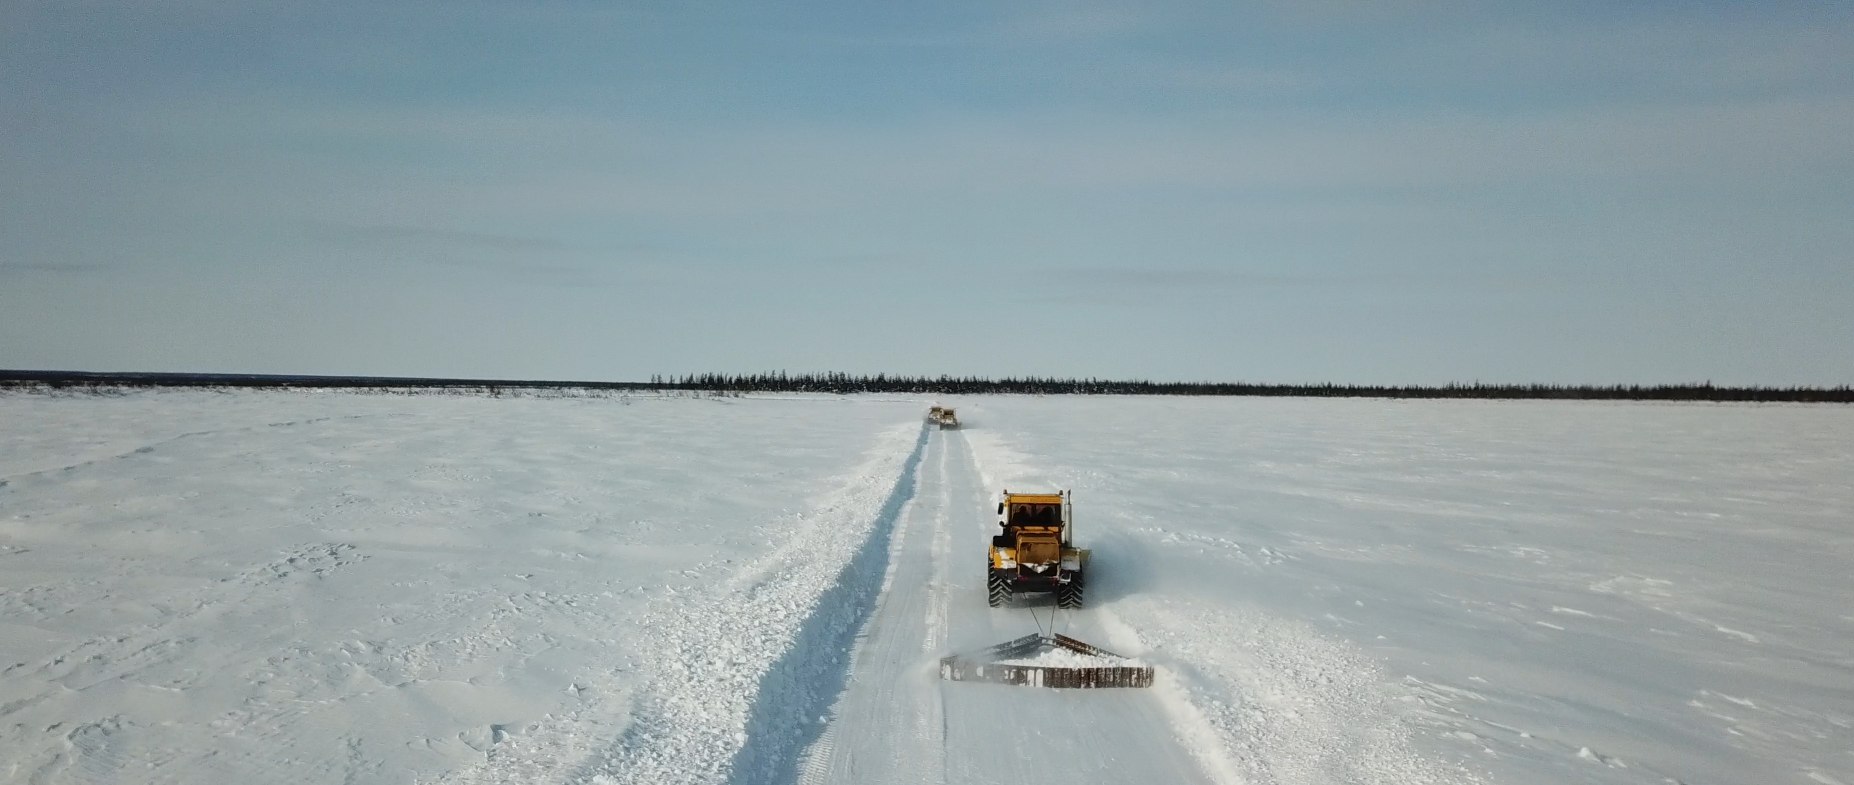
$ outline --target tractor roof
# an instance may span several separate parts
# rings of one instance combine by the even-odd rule
[[[1059,494],[1015,493],[1005,493],[1005,500],[1006,504],[1061,504],[1064,498]]]

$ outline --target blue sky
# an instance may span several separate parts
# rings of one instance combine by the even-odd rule
[[[688,371],[825,370],[1272,381],[1844,384],[1854,377],[1854,6],[1840,3],[928,3],[331,2],[286,4],[10,0],[0,5],[0,367],[26,368],[630,379]]]

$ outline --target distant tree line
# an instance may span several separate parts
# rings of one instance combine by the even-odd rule
[[[111,394],[138,388],[253,389],[343,389],[410,394],[424,392],[495,396],[519,392],[553,392],[557,393],[608,392],[618,393],[654,389],[652,385],[632,382],[611,382],[405,377],[336,376],[330,375],[215,374],[114,372],[108,373],[82,372],[0,370],[0,390],[21,389],[77,393]]]
[[[652,388],[752,392],[891,393],[956,395],[967,394],[1115,395],[1244,396],[1285,397],[1357,397],[1431,399],[1591,399],[1768,402],[1854,402],[1854,387],[1735,387],[1714,385],[1709,382],[1659,385],[1577,385],[1454,383],[1438,386],[1402,386],[1335,384],[1266,384],[1235,382],[1165,382],[1028,376],[997,379],[973,376],[854,375],[840,372],[790,374],[780,371],[750,374],[707,373],[652,377]]]
[[[708,373],[654,376],[647,382],[618,382],[225,374],[118,373],[0,370],[0,389],[107,393],[142,387],[242,388],[355,389],[395,392],[424,391],[496,396],[524,392],[641,392],[690,391],[716,393],[892,393],[946,395],[1016,394],[1043,395],[1137,395],[1402,398],[1409,399],[1570,399],[1761,402],[1854,403],[1854,387],[1718,387],[1709,382],[1657,385],[1451,384],[1436,386],[1397,386],[1337,384],[1262,384],[1238,382],[1170,382],[1042,377],[914,376],[882,373],[867,375],[832,372],[788,374],[784,371],[743,374]]]

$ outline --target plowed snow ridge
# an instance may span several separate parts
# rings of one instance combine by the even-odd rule
[[[648,626],[658,638],[654,651],[670,660],[654,669],[674,676],[651,686],[619,743],[588,767],[593,782],[663,785],[718,782],[755,783],[791,781],[800,751],[823,730],[818,717],[843,685],[851,644],[884,576],[890,532],[914,490],[915,474],[928,433],[922,426],[906,426],[885,434],[884,447],[914,437],[912,450],[882,449],[845,490],[813,512],[809,525],[706,600],[672,606],[653,616]]]
[[[868,397],[526,399],[191,391],[100,397],[0,395],[0,785],[137,782],[445,783],[731,782],[741,785],[1204,783],[1255,785],[1393,785],[1723,782],[1854,783],[1854,614],[1854,532],[1854,407],[990,396],[957,402],[968,429],[920,431],[925,402]],[[1086,609],[1058,616],[1058,629],[1159,668],[1153,689],[1080,692],[939,681],[936,659],[1035,632],[1048,598],[988,609],[980,561],[999,488],[1074,488],[1080,540],[1095,551]]]

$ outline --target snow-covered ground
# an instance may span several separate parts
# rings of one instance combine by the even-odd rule
[[[923,429],[926,400],[875,397],[510,399],[285,392],[142,392],[119,397],[0,396],[0,782],[1018,783],[1023,781],[1269,783],[1854,783],[1854,407],[1331,400],[983,397],[957,401],[964,430]],[[1042,597],[987,609],[980,560],[998,489],[1074,488],[1079,539],[1094,550],[1088,609],[1059,615]],[[1152,690],[1060,691],[938,681],[936,659],[1051,626],[1159,668]]]

